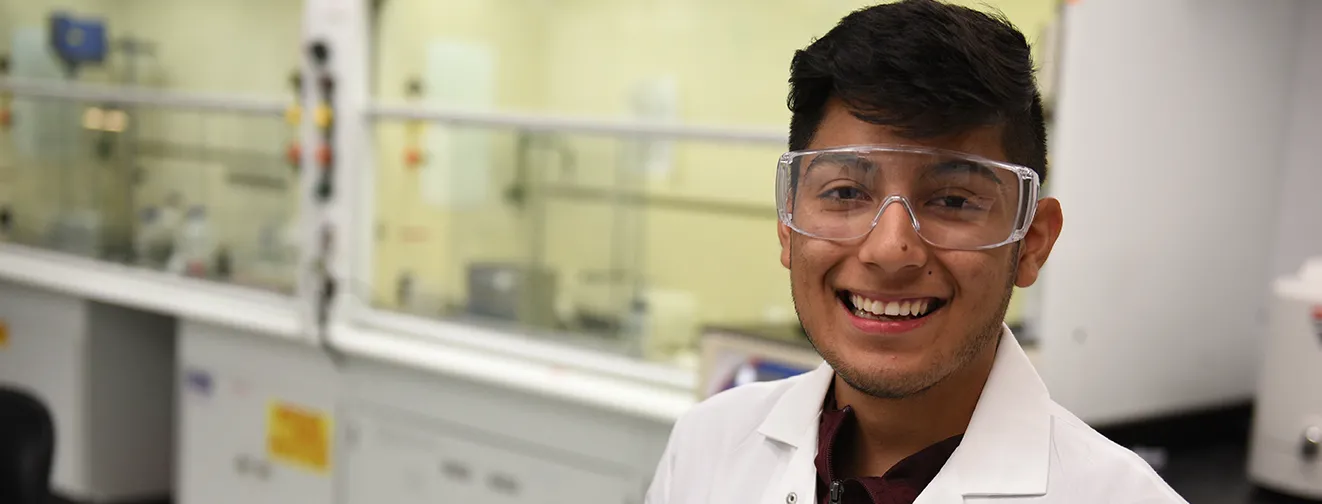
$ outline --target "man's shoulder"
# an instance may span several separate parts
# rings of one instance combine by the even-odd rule
[[[1057,403],[1051,402],[1051,412],[1053,420],[1052,479],[1063,479],[1066,486],[1094,495],[1113,495],[1117,499],[1111,502],[1177,503],[1187,504],[1160,476],[1149,463],[1131,450],[1107,438]]]

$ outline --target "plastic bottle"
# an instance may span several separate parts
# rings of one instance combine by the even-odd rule
[[[196,277],[206,277],[212,274],[212,263],[215,257],[216,245],[205,208],[200,206],[192,206],[188,211],[180,229],[175,238],[175,250],[167,268],[172,273]]]

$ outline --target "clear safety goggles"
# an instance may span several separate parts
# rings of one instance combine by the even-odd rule
[[[869,235],[891,203],[897,203],[906,211],[917,235],[934,247],[959,250],[977,250],[994,248],[1023,239],[1033,219],[1040,185],[1037,174],[1030,168],[951,151],[918,147],[875,145],[788,152],[780,157],[777,173],[777,205],[780,220],[796,232],[816,238],[830,240],[854,240]]]

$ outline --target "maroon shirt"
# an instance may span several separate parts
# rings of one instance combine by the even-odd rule
[[[827,399],[819,423],[819,444],[816,459],[818,504],[912,504],[945,464],[962,440],[962,434],[937,443],[902,460],[880,477],[848,478],[839,481],[839,501],[832,501],[832,488],[837,479],[838,469],[843,462],[842,456],[833,456],[833,452],[838,451],[855,440],[856,419],[852,408],[847,406],[842,410],[836,408],[833,389],[827,393]]]

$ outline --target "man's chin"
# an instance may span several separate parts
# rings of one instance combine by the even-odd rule
[[[872,365],[855,366],[848,363],[835,363],[828,360],[839,377],[852,388],[870,396],[887,399],[901,399],[920,394],[935,385],[939,380],[930,375],[929,368],[914,366],[879,367]]]

